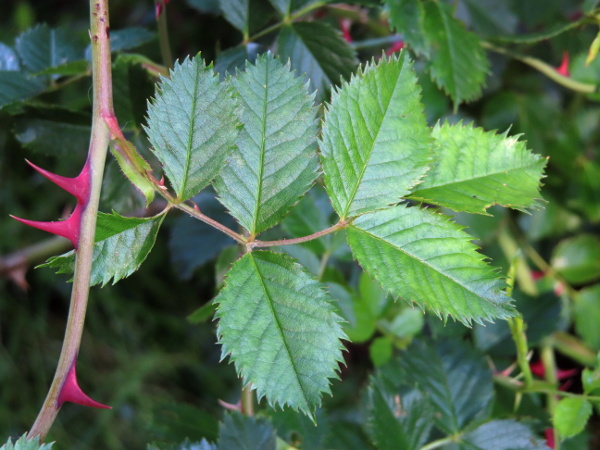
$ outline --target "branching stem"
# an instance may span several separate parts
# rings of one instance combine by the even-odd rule
[[[97,214],[105,162],[110,137],[108,128],[103,118],[103,112],[112,111],[112,89],[111,58],[109,36],[108,0],[90,0],[90,18],[91,28],[90,33],[92,48],[93,92],[93,110],[92,127],[88,157],[91,175],[89,200],[82,214],[80,231],[69,313],[61,352],[54,378],[44,403],[29,433],[28,438],[39,436],[42,441],[49,431],[58,413],[57,399],[68,372],[77,356],[81,340],[88,300]]]
[[[336,224],[330,227],[307,236],[297,238],[268,241],[262,241],[258,240],[250,241],[246,244],[250,249],[258,247],[269,247],[289,245],[298,244],[310,241],[338,231],[348,226],[352,221],[347,219],[339,222]]]

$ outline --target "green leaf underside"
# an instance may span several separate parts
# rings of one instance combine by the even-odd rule
[[[348,79],[357,66],[357,61],[353,50],[337,30],[333,29],[330,25],[318,22],[297,22],[283,27],[278,40],[278,50],[282,60],[291,59],[292,68],[301,74],[305,73],[309,80],[311,90],[318,90],[317,97],[322,100],[332,84],[339,84],[341,78]]]
[[[430,65],[430,72],[432,77],[440,87],[452,98],[455,105],[465,101],[473,100],[479,96],[489,68],[489,64],[479,39],[475,34],[466,30],[463,24],[452,16],[452,7],[443,2],[425,2],[425,31],[431,46]]]
[[[218,450],[252,450],[256,449],[267,450],[276,450],[276,444],[277,436],[272,424],[264,418],[258,418],[242,415],[239,413],[225,414],[223,422],[219,425],[219,435]]]
[[[509,318],[515,315],[511,300],[503,290],[504,284],[492,268],[483,261],[483,256],[476,252],[477,247],[470,242],[471,237],[443,216],[419,208],[400,206],[362,216],[347,229],[348,241],[356,258],[363,268],[392,294],[430,309],[440,316],[452,316],[467,325],[474,321],[478,322]]]
[[[186,200],[194,196],[212,180],[222,168],[234,147],[239,128],[237,101],[234,99],[233,90],[228,83],[219,83],[219,77],[214,74],[212,66],[206,67],[201,57],[197,57],[176,64],[169,79],[163,77],[155,99],[149,104],[147,133],[155,154],[162,164],[179,200]]]
[[[84,45],[74,38],[72,30],[65,28],[50,29],[47,25],[43,24],[26,31],[19,36],[16,40],[15,47],[25,68],[32,73],[37,73],[51,67],[56,67],[76,60],[83,59],[84,55]]]
[[[158,231],[165,215],[153,218],[130,218],[121,216],[115,213],[111,214],[99,213],[97,223],[90,285],[105,285],[112,280],[113,284],[123,278],[127,277],[137,270],[146,258],[154,245]],[[71,251],[62,255],[50,258],[46,263],[39,266],[56,269],[58,273],[72,274],[74,270],[75,258],[75,253]]]
[[[40,80],[31,78],[22,73],[11,70],[7,70],[3,71],[0,71],[0,108],[15,102],[25,100],[40,93],[44,90],[44,85]]]
[[[488,417],[494,398],[492,374],[481,354],[476,351],[467,344],[456,340],[447,340],[436,344],[416,342],[396,360],[399,370],[398,376],[408,385],[416,387],[420,392],[428,396],[434,406],[436,425],[449,434],[459,433],[474,419]]]
[[[427,170],[430,148],[430,131],[427,126],[414,71],[407,55],[403,53],[401,57],[393,57],[389,60],[384,59],[377,65],[373,62],[343,87],[333,93],[331,105],[325,115],[321,147],[325,183],[334,208],[342,219],[386,207],[399,201],[418,181]]]
[[[425,16],[424,3],[420,0],[386,0],[385,3],[390,12],[390,23],[397,32],[402,33],[403,38],[412,49],[418,54],[428,57],[430,53],[429,45],[426,34],[424,32],[424,24]]]
[[[524,142],[518,141],[516,137],[508,137],[506,133],[500,135],[467,125],[451,125],[446,122],[443,126],[437,125],[432,132],[435,144],[436,162],[423,181],[409,197],[415,199],[444,206],[457,211],[486,214],[486,209],[495,204],[520,210],[538,207],[540,194],[539,186],[546,160],[530,152],[526,147]]]
[[[242,117],[245,126],[238,136],[237,148],[231,156],[229,162],[214,183],[221,201],[238,221],[253,236],[279,223],[289,210],[310,187],[318,175],[315,111],[312,106],[313,101],[299,79],[295,78],[288,65],[284,66],[270,55],[266,54],[258,58],[255,66],[248,65],[245,72],[232,81],[238,91],[244,110]]]
[[[338,363],[342,361],[342,346],[340,339],[346,339],[340,324],[341,319],[334,311],[330,296],[290,256],[261,251],[247,254],[235,263],[227,276],[225,286],[215,300],[218,305],[216,316],[219,320],[218,331],[223,357],[230,355],[245,383],[252,383],[259,399],[266,396],[270,405],[286,405],[312,416],[315,409],[321,403],[321,393],[330,393],[329,378],[337,377]]]

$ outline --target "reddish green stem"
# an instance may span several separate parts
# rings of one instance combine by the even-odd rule
[[[90,18],[91,28],[90,33],[92,49],[93,93],[93,117],[88,159],[90,166],[90,195],[81,217],[81,224],[69,314],[60,357],[53,381],[45,401],[29,433],[29,439],[38,435],[42,441],[49,431],[57,415],[59,408],[57,402],[61,389],[76,358],[79,350],[87,306],[98,206],[106,156],[110,138],[109,131],[103,118],[105,114],[112,113],[112,89],[111,58],[109,38],[110,31],[108,9],[108,0],[90,0]]]

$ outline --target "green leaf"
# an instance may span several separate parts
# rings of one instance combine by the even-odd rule
[[[154,85],[147,72],[138,64],[126,57],[119,56],[113,64],[113,70],[112,74],[113,82],[113,93],[115,114],[119,119],[121,126],[127,129],[141,129],[145,116],[145,107],[146,101],[153,93]]]
[[[264,418],[256,418],[242,415],[238,413],[225,414],[223,423],[220,424],[219,431],[219,435],[218,450],[253,450],[257,449],[272,450],[276,450],[276,434],[272,424]]]
[[[507,2],[498,2],[495,0],[465,0],[460,4],[464,4],[466,10],[469,17],[469,24],[479,33],[485,36],[504,35],[513,33],[518,25],[518,20],[516,16],[510,9],[510,4]]]
[[[256,43],[251,42],[246,45],[241,45],[224,51],[218,54],[214,69],[218,73],[221,75],[221,79],[225,79],[227,75],[235,75],[237,70],[243,70],[248,62],[254,64],[259,53],[265,52],[265,48],[261,45]]]
[[[20,58],[23,65],[29,72],[36,73],[40,72],[48,68],[60,66],[66,63],[78,60],[83,59],[84,55],[84,43],[78,39],[74,39],[73,31],[67,28],[59,28],[53,29],[44,24],[35,27],[24,32],[16,38],[15,48]]]
[[[190,442],[190,440],[186,438],[185,441],[178,444],[158,444],[156,443],[148,444],[146,450],[217,450],[217,446],[208,442],[204,437],[201,441],[197,442]]]
[[[455,107],[462,102],[473,100],[479,97],[489,68],[489,63],[483,49],[480,44],[480,39],[473,33],[466,30],[463,24],[452,16],[452,6],[438,1],[425,2],[425,29],[431,48],[429,69],[432,77],[436,82],[453,100]]]
[[[352,81],[333,93],[331,105],[325,115],[322,135],[321,150],[325,184],[335,210],[343,220],[396,203],[413,187],[425,172],[429,161],[430,139],[414,71],[406,52],[402,56],[367,65]]]
[[[562,398],[554,408],[553,417],[553,425],[559,432],[562,438],[567,438],[581,433],[585,428],[592,413],[592,406],[590,402],[582,398]]]
[[[327,24],[320,22],[297,22],[283,27],[280,33],[278,41],[278,53],[285,62],[289,57],[293,69],[300,73],[304,73],[309,79],[311,91],[317,90],[317,100],[324,99],[332,84],[339,84],[341,78],[348,80],[358,64],[353,50],[342,37],[340,33]]]
[[[80,60],[74,61],[63,64],[45,69],[37,73],[37,75],[51,75],[70,76],[87,74],[90,67],[87,60],[82,59]]]
[[[205,223],[186,215],[178,218],[171,229],[169,240],[170,260],[179,277],[185,280],[192,279],[194,271],[213,259],[225,248],[235,243],[232,239],[220,231]],[[216,220],[227,227],[235,228],[236,222],[216,199],[213,192],[203,191],[192,199],[203,213]]]
[[[340,339],[346,339],[340,324],[342,319],[335,313],[329,295],[290,256],[262,251],[248,253],[234,264],[227,277],[225,286],[215,301],[218,305],[217,315],[219,319],[218,334],[221,343],[223,357],[230,355],[246,384],[251,383],[259,399],[266,396],[270,405],[288,405],[311,416],[321,401],[321,392],[330,393],[329,378],[335,377],[338,365],[342,360]]]
[[[277,431],[278,437],[282,438],[298,447],[297,443],[300,439],[301,444],[299,448],[303,450],[320,450],[328,448],[325,443],[325,439],[329,433],[329,421],[322,408],[316,411],[317,426],[307,417],[289,409],[282,410],[269,410],[268,412]]]
[[[144,261],[154,245],[159,228],[165,216],[150,218],[130,218],[121,216],[115,213],[109,214],[99,212],[97,221],[96,232],[90,285],[106,285],[112,278],[112,285],[135,272]],[[75,258],[75,253],[71,251],[62,255],[49,258],[47,262],[37,267],[46,267],[56,269],[56,273],[65,273],[70,274],[74,272]]]
[[[17,54],[12,48],[0,42],[0,71],[16,71],[20,70],[20,66]]]
[[[468,447],[480,450],[515,449],[530,449],[549,450],[549,448],[543,440],[539,439],[533,431],[526,426],[513,420],[492,420],[468,432],[462,437],[461,442],[475,447]]]
[[[385,3],[390,12],[390,24],[397,32],[402,34],[403,39],[416,53],[429,57],[430,53],[430,47],[427,36],[424,31],[425,23],[425,14],[424,3],[420,0],[385,0]]]
[[[389,337],[378,337],[374,339],[369,347],[369,355],[372,362],[375,367],[381,366],[388,362],[391,358],[393,354],[393,343]]]
[[[553,268],[570,283],[577,284],[582,284],[590,282],[600,277],[600,239],[594,235],[586,234],[582,234],[571,238],[562,240],[555,248],[551,260],[551,264]]]
[[[445,433],[452,434],[459,432],[474,419],[485,419],[491,410],[494,394],[491,370],[482,356],[466,343],[456,340],[446,339],[434,344],[415,342],[395,360],[399,371],[397,377],[407,384],[414,386],[425,395],[428,395],[434,407],[435,422]]]
[[[483,320],[490,321],[497,318],[504,319],[515,315],[511,300],[503,290],[504,284],[493,269],[484,262],[475,245],[470,242],[470,237],[446,217],[419,208],[400,206],[358,217],[347,230],[349,244],[362,267],[386,289],[409,302],[414,302],[433,311],[440,316],[451,316],[467,325],[473,320],[479,323]]]
[[[311,186],[318,175],[318,168],[315,115],[312,100],[299,78],[295,78],[288,65],[284,66],[269,53],[257,58],[256,65],[248,65],[245,72],[232,80],[244,109],[242,120],[245,125],[237,140],[237,148],[231,156],[228,163],[214,183],[221,201],[252,237],[278,224]]]
[[[585,16],[580,19],[564,23],[555,23],[541,31],[527,34],[513,35],[493,36],[494,41],[507,42],[518,44],[532,44],[548,40],[580,26],[587,20]]]
[[[577,301],[573,303],[574,315],[574,322],[578,335],[582,337],[585,343],[594,350],[600,351],[600,327],[597,326],[600,322],[600,284],[598,284],[580,290],[577,297]]]
[[[29,77],[23,73],[11,70],[0,71],[0,109],[15,102],[25,100],[38,94],[44,90],[44,86],[41,80]]]
[[[600,369],[597,368],[593,370],[591,369],[585,368],[582,370],[581,379],[585,394],[594,394],[594,391],[598,391],[600,388]]]
[[[152,32],[145,28],[139,27],[130,27],[118,30],[111,30],[110,39],[111,52],[119,52],[132,49],[139,47],[156,39],[156,33]]]
[[[219,0],[219,5],[224,15],[225,19],[246,36],[259,30],[269,21],[272,10],[268,1],[256,0]]]
[[[0,448],[0,450],[50,450],[54,443],[44,444],[39,444],[39,436],[34,437],[29,441],[27,437],[27,433],[22,436],[13,444],[11,439],[9,438],[7,442]]]
[[[378,450],[416,450],[426,443],[433,424],[434,410],[427,396],[414,389],[409,389],[399,383],[398,373],[386,367],[373,378],[369,386],[368,429]]]
[[[16,121],[14,135],[18,142],[26,148],[37,153],[58,157],[64,157],[76,155],[84,155],[88,149],[91,129],[89,125],[80,125],[43,119],[29,118],[21,118]],[[67,135],[68,139],[64,139]]]
[[[239,112],[232,87],[228,84],[220,83],[211,66],[207,67],[199,55],[176,64],[174,69],[170,73],[170,79],[162,78],[155,98],[151,103],[148,110],[148,125],[146,129],[155,154],[162,164],[179,200],[186,200],[194,196],[212,180],[226,163],[227,158],[235,147],[235,140],[239,131]]]
[[[436,148],[435,165],[409,197],[420,201],[441,205],[457,211],[486,214],[486,209],[495,204],[520,210],[538,207],[540,194],[540,180],[547,160],[530,152],[523,142],[514,137],[508,137],[506,133],[500,135],[467,125],[436,124],[432,132]]]

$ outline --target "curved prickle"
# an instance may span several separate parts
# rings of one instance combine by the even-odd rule
[[[78,385],[76,373],[76,359],[74,359],[67,375],[64,381],[57,399],[56,402],[56,408],[59,409],[64,402],[70,402],[92,407],[106,409],[112,409],[112,407],[100,403],[87,396]]]

